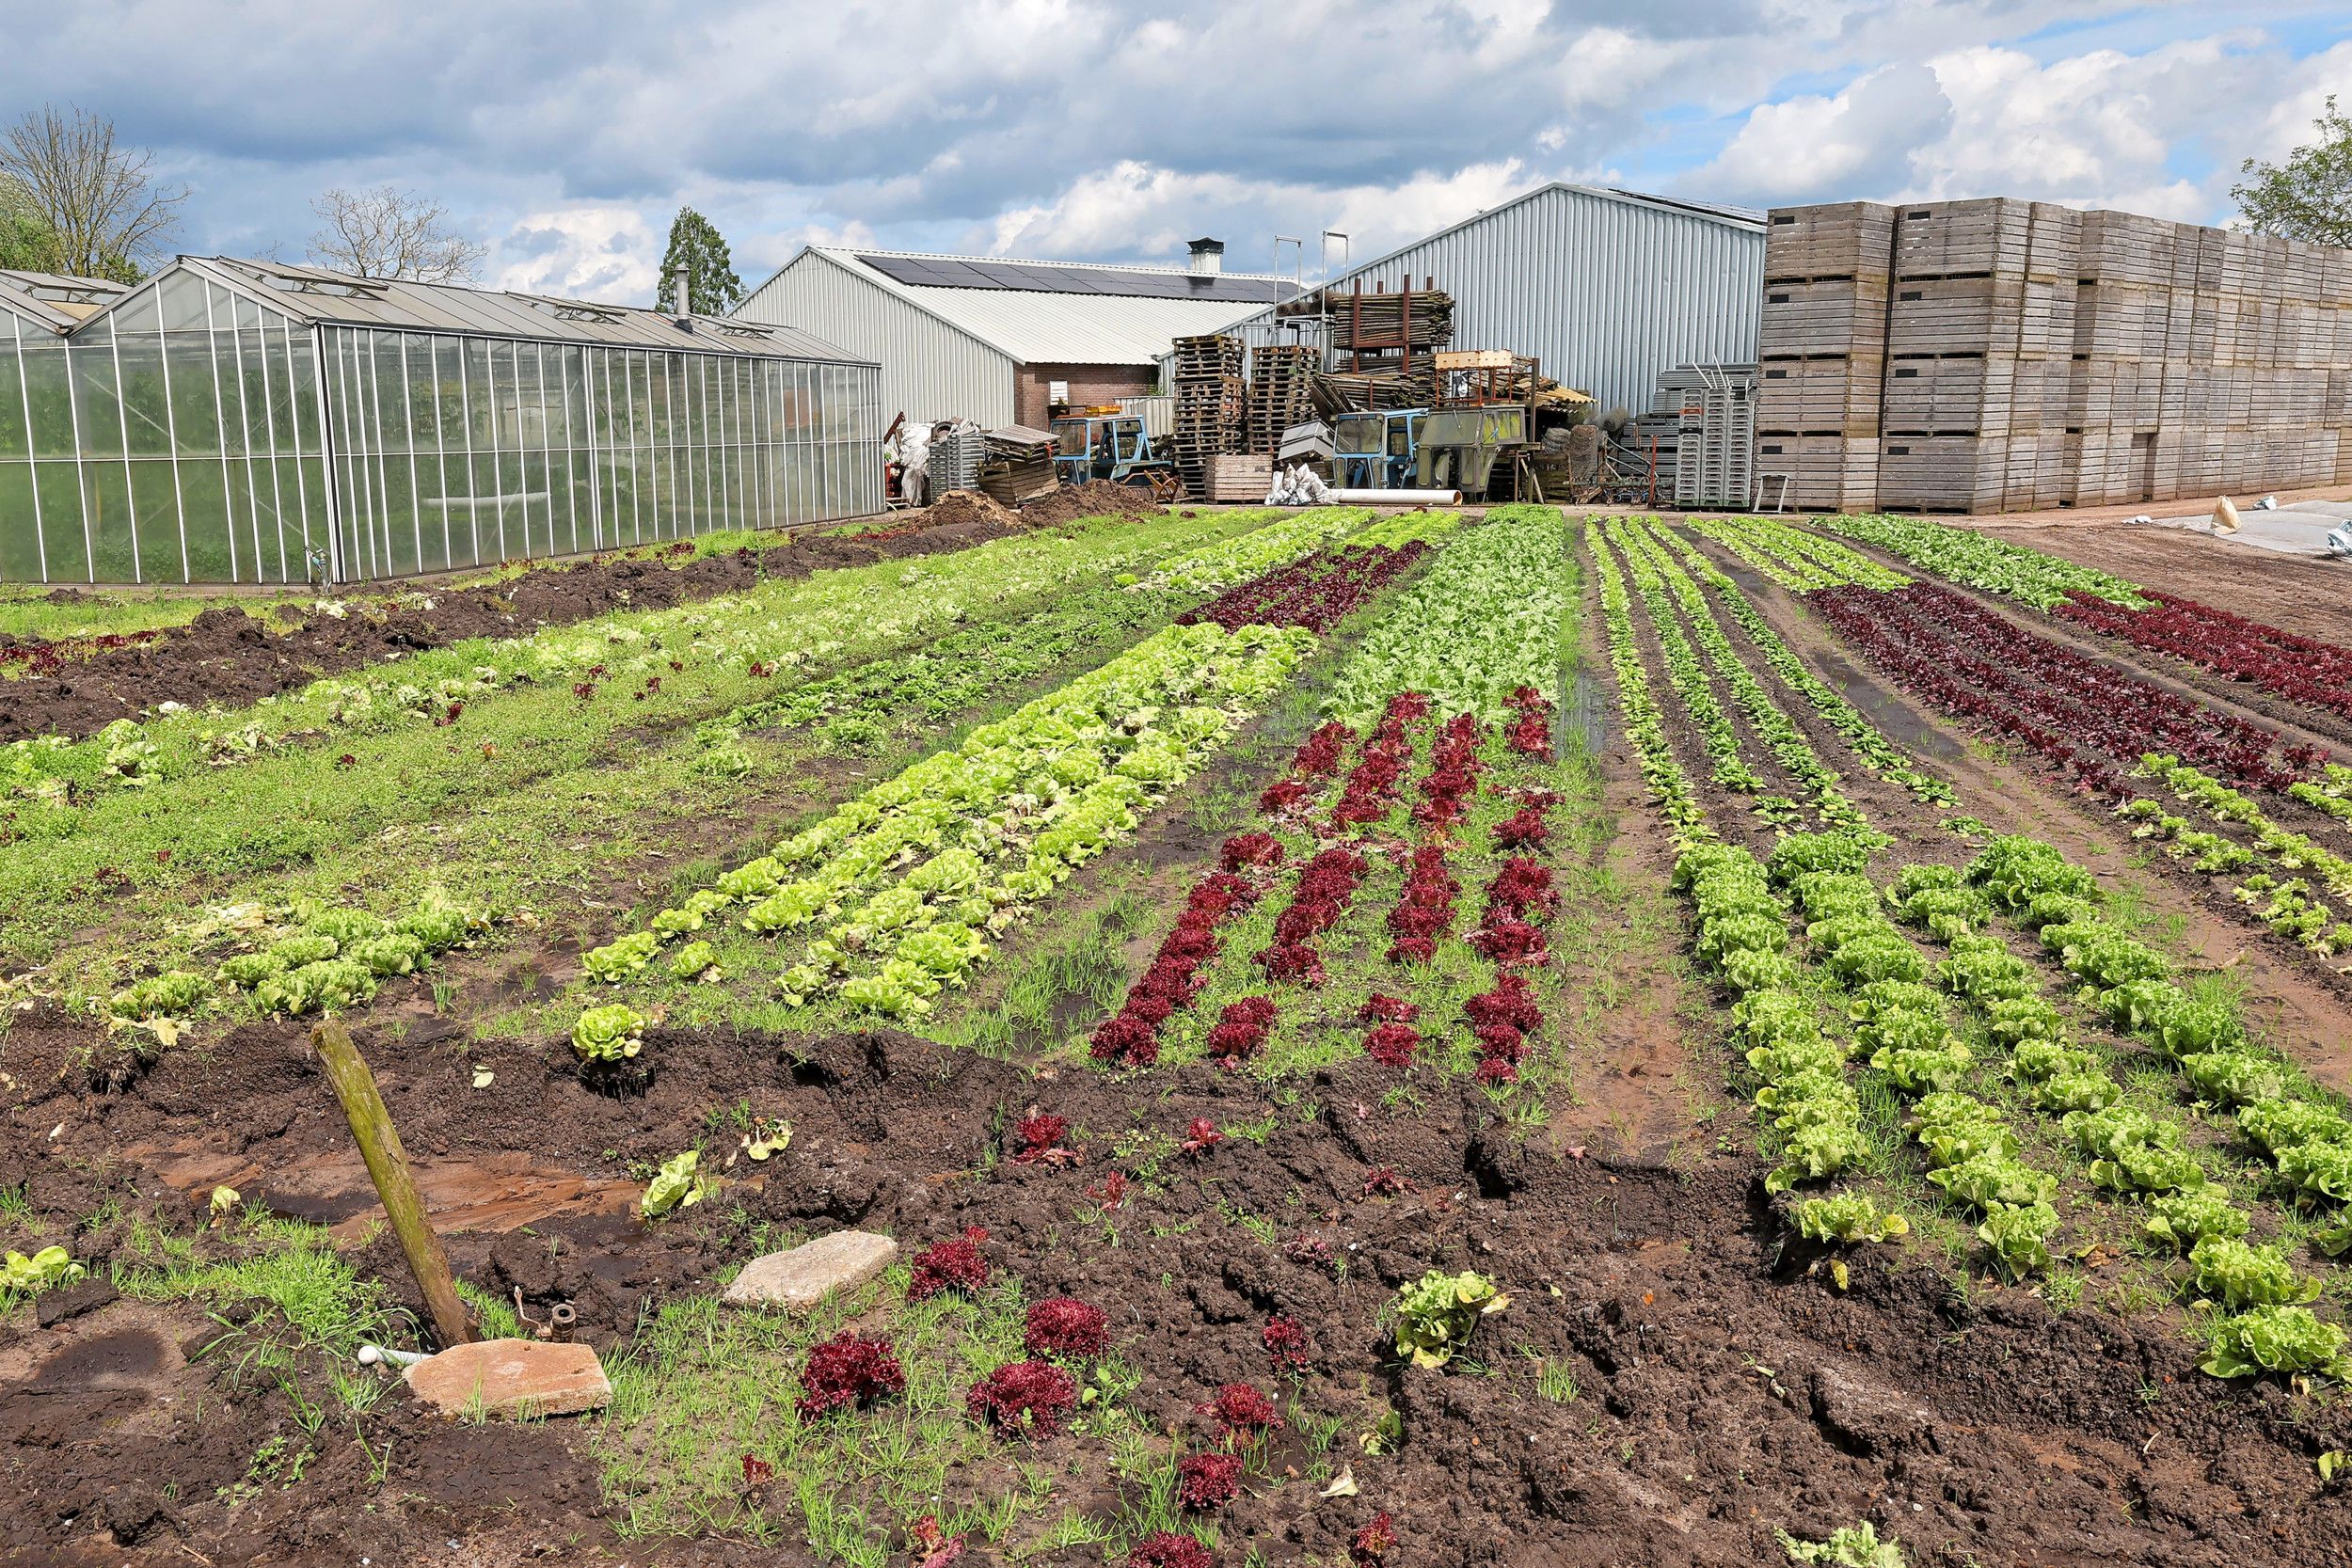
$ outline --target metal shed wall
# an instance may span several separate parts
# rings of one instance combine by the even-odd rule
[[[1552,184],[1334,278],[1336,288],[1360,277],[1368,293],[1379,281],[1391,292],[1408,276],[1417,289],[1427,277],[1454,297],[1456,348],[1505,348],[1539,358],[1545,374],[1592,392],[1603,409],[1618,404],[1636,414],[1648,406],[1658,371],[1681,362],[1754,360],[1756,356],[1764,248],[1763,225],[1581,187]],[[1251,343],[1320,341],[1319,327],[1308,321],[1303,335],[1268,310],[1224,329]]]
[[[898,412],[917,423],[955,417],[971,418],[987,429],[1015,421],[1015,363],[1012,358],[813,250],[805,250],[736,309],[735,315],[745,320],[808,330],[881,365],[881,420],[884,428]]]

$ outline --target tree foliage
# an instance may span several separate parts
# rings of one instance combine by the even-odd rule
[[[2313,143],[2295,149],[2282,163],[2275,165],[2249,158],[2240,166],[2244,178],[2231,193],[2249,227],[2256,232],[2335,245],[2352,245],[2352,118],[2338,110],[2336,98],[2331,94],[2314,126],[2320,135]]]
[[[691,207],[683,207],[674,221],[662,261],[656,309],[668,311],[675,309],[675,274],[682,264],[689,270],[691,309],[695,315],[721,316],[732,310],[742,299],[746,291],[732,266],[728,246],[714,225]]]
[[[312,203],[312,209],[326,226],[310,240],[310,257],[316,264],[358,277],[461,285],[473,279],[485,254],[484,246],[447,229],[447,212],[438,202],[389,184],[364,190],[329,189]]]
[[[113,120],[75,109],[43,105],[0,132],[0,182],[13,186],[37,226],[45,226],[54,243],[52,270],[126,282],[138,281],[149,265],[161,259],[187,192],[159,183],[151,176],[151,155],[119,144]],[[0,219],[0,235],[27,232],[24,223]]]
[[[0,269],[57,273],[62,267],[62,254],[55,233],[31,198],[12,178],[0,178]]]

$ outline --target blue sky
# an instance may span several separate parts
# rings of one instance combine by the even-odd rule
[[[668,217],[689,201],[717,220],[752,283],[811,240],[1060,258],[1173,260],[1194,233],[1226,239],[1229,267],[1264,267],[1276,234],[1346,230],[1359,260],[1558,177],[1752,206],[1809,200],[2018,195],[2220,222],[2239,158],[2283,154],[2333,90],[2352,101],[2352,11],[2345,3],[2123,4],[2087,0],[1652,0],[1645,6],[1479,0],[1188,5],[1064,0],[906,0],[888,6],[710,0],[603,8],[548,0],[405,0],[392,7],[258,0],[87,0],[69,8],[0,0],[9,49],[0,60],[0,117],[56,101],[107,114],[191,195],[176,246],[194,252],[304,254],[321,190],[390,182],[435,197],[489,250],[485,282],[621,300],[648,297]]]

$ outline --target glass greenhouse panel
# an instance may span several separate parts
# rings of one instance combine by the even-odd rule
[[[514,295],[493,311],[437,291],[437,308],[406,325],[339,322],[336,291],[271,278],[267,264],[186,260],[65,330],[0,311],[0,583],[364,581],[673,540],[714,530],[819,522],[875,509],[874,368],[739,352],[740,344],[713,337],[691,348],[667,346],[668,321],[636,311],[637,343],[610,341],[614,316],[583,329],[550,309],[547,338],[466,334],[450,322],[512,313]],[[379,310],[418,284],[366,294]]]

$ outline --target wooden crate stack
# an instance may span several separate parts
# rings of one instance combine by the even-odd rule
[[[1309,345],[1260,345],[1250,353],[1250,372],[1246,399],[1244,439],[1246,451],[1271,456],[1276,451],[1285,430],[1311,417],[1311,391],[1320,365],[1320,350]]]
[[[1758,476],[1786,475],[1788,505],[1807,510],[1869,510],[1875,503],[1883,376],[1893,228],[1891,208],[1855,202],[1773,212],[1767,228],[1763,324],[1756,413]],[[1768,504],[1781,501],[1779,482],[1764,477],[1763,493]]]
[[[1197,499],[1212,499],[1208,460],[1215,456],[1240,451],[1246,413],[1246,384],[1243,378],[1244,344],[1238,337],[1205,335],[1174,340],[1172,457],[1188,495]]]
[[[1960,512],[2026,510],[2059,504],[2065,470],[2065,416],[2074,345],[2074,277],[2082,230],[2081,214],[2051,204],[1999,198],[1898,208],[1883,389],[1879,505],[1892,509]]]
[[[1800,507],[1979,513],[2125,502],[2352,482],[2352,443],[2338,436],[2352,412],[2352,252],[2125,214],[1998,198],[1893,208],[1864,204],[1781,210],[1770,214],[1760,348],[1759,469],[1791,474],[1789,503]]]

